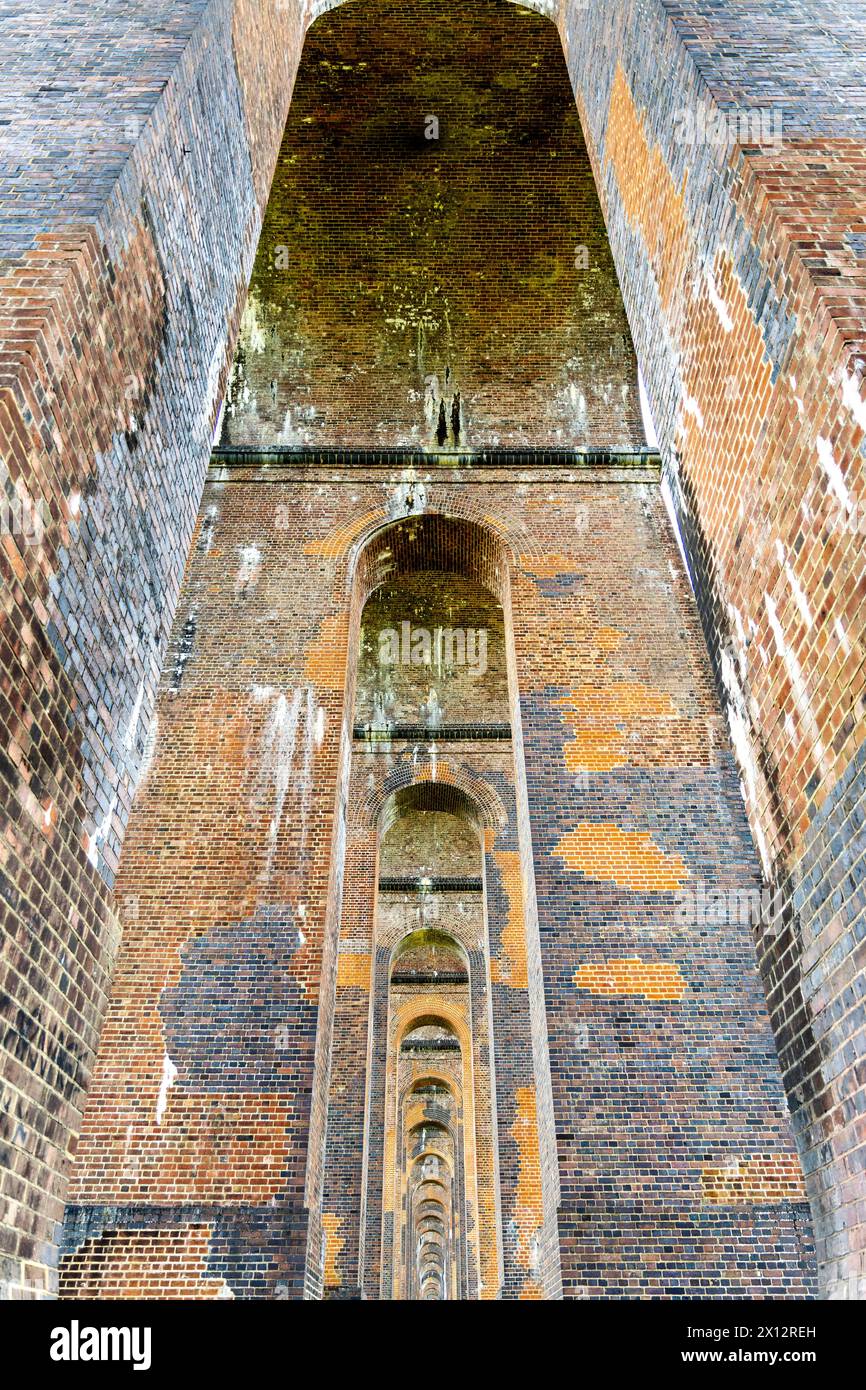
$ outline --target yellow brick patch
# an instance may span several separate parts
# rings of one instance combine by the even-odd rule
[[[704,1167],[701,1174],[702,1200],[707,1205],[732,1205],[744,1203],[775,1204],[790,1201],[806,1201],[804,1181],[799,1161],[795,1155],[759,1155],[746,1158],[735,1159],[718,1166],[709,1165]]]
[[[598,647],[602,652],[609,653],[618,650],[622,643],[624,635],[621,631],[610,627],[601,627],[596,634],[596,643]]]
[[[337,987],[353,987],[365,989],[369,989],[371,965],[371,958],[369,954],[343,952],[338,955],[337,970]]]
[[[344,1219],[332,1214],[323,1214],[322,1221],[325,1238],[324,1280],[327,1287],[337,1287],[343,1282],[337,1267],[337,1260],[345,1244],[345,1240],[338,1235]]]
[[[652,1000],[680,1000],[688,987],[677,966],[669,963],[654,963],[641,961],[638,957],[582,965],[574,975],[574,982],[577,987],[597,995],[612,996],[640,996]]]
[[[570,871],[581,872],[586,878],[596,881],[609,881],[637,892],[674,891],[690,876],[679,854],[666,855],[645,832],[626,831],[611,823],[582,823],[561,839],[554,852],[563,860]]]
[[[532,1239],[543,1226],[543,1212],[536,1098],[534,1088],[520,1087],[515,1090],[516,1116],[512,1131],[518,1153],[518,1175],[515,1212],[515,1224],[517,1228],[516,1262],[529,1272],[532,1262]],[[532,1299],[540,1296],[536,1280],[530,1275],[520,1296]]]
[[[348,611],[327,617],[322,623],[317,637],[308,650],[305,671],[306,678],[320,688],[341,691],[345,686],[348,651],[348,632],[349,622]]]
[[[494,855],[508,899],[509,907],[508,921],[502,932],[502,943],[504,960],[491,959],[491,979],[496,983],[502,983],[515,988],[526,988],[528,983],[526,949],[525,923],[523,906],[522,873],[519,853],[515,851],[501,851]]]
[[[559,553],[551,553],[536,557],[529,555],[520,555],[519,564],[524,571],[536,578],[549,578],[573,573],[575,569],[575,560]]]
[[[584,686],[574,689],[565,697],[553,702],[563,709],[565,720],[575,726],[586,720],[599,720],[612,723],[643,718],[676,718],[678,712],[670,696],[665,692],[640,683],[616,682],[600,686]]]
[[[570,771],[608,771],[627,762],[624,741],[619,733],[613,732],[584,730],[580,732],[576,739],[565,744],[563,749],[566,768]]]
[[[663,308],[668,311],[676,294],[684,253],[690,244],[685,203],[687,172],[679,190],[658,146],[650,149],[644,125],[635,106],[624,70],[619,64],[611,92],[605,147],[605,164],[612,163],[628,221],[639,228],[651,260]]]

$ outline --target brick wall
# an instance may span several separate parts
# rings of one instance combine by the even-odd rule
[[[25,1294],[51,1285],[68,1162],[104,1008],[118,925],[110,900],[120,845],[146,749],[159,672],[198,504],[220,396],[300,44],[300,13],[291,6],[268,6],[265,21],[248,6],[223,3],[38,5],[2,7],[9,60],[3,77],[2,374],[0,381],[0,471],[5,509],[0,551],[3,584],[0,802],[3,933],[3,1142],[0,1280]],[[220,201],[225,197],[234,211],[227,228]]]
[[[70,1191],[62,1289],[71,1296],[120,1284],[146,1231],[161,1230],[184,1251],[176,1276],[208,1298],[225,1283],[236,1296],[298,1296],[304,1287],[303,1262],[287,1273],[276,1235],[307,1254],[306,1290],[313,1295],[378,1297],[400,1241],[393,1192],[408,1117],[388,1129],[388,1017],[390,950],[412,907],[386,888],[376,909],[377,821],[384,812],[387,844],[406,808],[387,811],[401,787],[455,787],[443,814],[471,805],[484,828],[488,969],[469,914],[457,921],[456,894],[441,892],[446,929],[466,936],[475,1038],[489,1006],[497,1177],[485,1156],[483,1091],[470,1154],[485,1175],[470,1203],[469,1251],[480,1251],[485,1296],[807,1296],[815,1290],[809,1218],[748,922],[727,906],[754,891],[760,879],[696,612],[652,468],[523,470],[520,479],[476,465],[416,476],[407,517],[407,473],[275,464],[217,467],[207,488],[175,627],[161,692],[156,749],[128,831],[118,892],[139,914],[126,931]],[[351,736],[361,615],[347,582],[356,571],[362,598],[385,572],[394,595],[402,574],[456,568],[501,600],[521,702],[514,742]],[[199,1233],[219,1204],[221,1238],[177,1240],[183,1219]],[[467,1027],[466,1005],[450,990],[437,1004],[458,1031]],[[430,1008],[424,985],[394,985],[402,1009]],[[725,911],[708,916],[702,895],[723,894]],[[431,608],[450,599],[447,585],[428,585]],[[420,842],[410,835],[401,853],[409,867]],[[166,1292],[157,1264],[146,1295]],[[260,558],[252,576],[243,556],[253,546]],[[543,981],[540,1016],[531,993]]]
[[[4,1282],[49,1287],[68,1159],[103,1010],[118,927],[110,896],[130,802],[154,743],[150,715],[227,364],[230,358],[305,25],[316,11],[211,0],[211,4],[38,6],[1,12],[11,54],[3,75],[3,353],[0,407],[5,491],[19,523],[4,525],[0,558],[4,576],[2,720],[4,1127],[2,1242]],[[619,0],[616,6],[561,8],[557,18],[628,314],[659,425],[666,465],[764,868],[794,911],[759,944],[830,1293],[845,1297],[862,1277],[862,1143],[856,1095],[862,1086],[862,843],[862,341],[862,19],[856,4],[640,4]],[[756,153],[680,141],[684,121],[758,102],[783,109],[783,147]],[[182,675],[197,616],[185,613],[172,660]],[[603,758],[611,737],[580,729],[574,742]],[[334,627],[313,667],[343,634]]]
[[[364,5],[337,9],[314,25],[305,45],[251,284],[226,406],[222,442],[247,446],[573,444],[630,446],[642,439],[636,364],[603,221],[557,32],[546,19],[495,0],[480,0],[464,10],[447,0],[395,5],[389,0],[365,0]]]
[[[826,1292],[841,1297],[864,1290],[864,1136],[859,1102],[864,1078],[863,870],[864,610],[863,382],[866,273],[863,167],[863,15],[852,3],[790,3],[619,5],[614,15],[564,11],[561,29],[628,311],[661,437],[668,482],[684,540],[763,869],[781,904],[772,925],[759,932],[758,949],[812,1205]],[[720,113],[740,143],[718,138]]]

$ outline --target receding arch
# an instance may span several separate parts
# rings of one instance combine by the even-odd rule
[[[362,604],[387,580],[426,571],[459,574],[486,589],[502,603],[506,600],[509,568],[514,558],[503,541],[490,527],[463,517],[423,510],[417,515],[406,515],[374,530],[358,554],[356,580]]]
[[[408,1286],[407,1183],[412,1182],[413,1143],[405,1132],[417,1116],[407,1090],[435,1054],[441,1059],[442,1084],[449,1083],[438,1118],[448,1118],[454,1139],[452,1230],[458,1264],[448,1295],[495,1297],[503,1279],[503,1226],[499,1188],[497,1067],[494,1050],[488,907],[491,882],[499,913],[503,911],[503,869],[513,896],[518,843],[526,842],[521,864],[532,863],[525,798],[519,734],[520,709],[511,607],[511,578],[521,551],[474,502],[428,508],[425,488],[407,481],[399,487],[398,516],[369,515],[346,525],[339,539],[339,571],[349,580],[352,597],[345,698],[355,742],[348,756],[344,798],[347,841],[351,851],[343,893],[358,893],[352,865],[362,867],[372,895],[368,1049],[373,1069],[364,1120],[365,1223],[358,1256],[369,1297],[404,1297]],[[364,605],[385,585],[416,576],[465,577],[497,601],[507,673],[507,701],[494,727],[497,762],[466,752],[449,729],[437,743],[436,725],[401,738],[400,728],[376,742],[355,698]],[[512,918],[518,932],[535,919],[535,906],[512,900]],[[530,1052],[530,1005],[526,1000],[526,1066],[536,1069],[540,1059]],[[447,818],[472,831],[472,839],[447,834]],[[386,604],[376,611],[373,632],[393,618]],[[417,1034],[423,1026],[443,1029],[440,1038]],[[449,593],[431,583],[430,594]],[[447,934],[436,937],[437,918]]]
[[[456,980],[465,981],[469,967],[469,956],[464,946],[450,933],[440,929],[423,927],[409,933],[394,944],[390,960],[390,979],[412,967],[416,960],[422,967],[429,952],[439,950],[446,961],[452,959],[457,968],[457,972],[452,970]]]
[[[422,1095],[426,1093],[439,1095],[444,1091],[453,1099],[454,1095],[454,1088],[451,1079],[442,1073],[431,1073],[421,1078],[410,1082],[406,1093],[410,1095]]]
[[[363,800],[351,809],[352,823],[375,826],[381,839],[398,815],[400,803],[396,801],[389,807],[389,801],[402,793],[409,792],[418,799],[412,809],[439,810],[462,816],[483,830],[500,830],[508,823],[508,816],[499,793],[485,779],[464,766],[447,759],[438,759],[435,765],[427,755],[409,762],[401,762],[381,775],[368,790]]]

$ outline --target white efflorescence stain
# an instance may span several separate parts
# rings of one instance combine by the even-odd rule
[[[745,781],[746,799],[754,810],[758,806],[757,783],[757,772],[752,749],[746,698],[739,681],[736,666],[727,651],[721,650],[721,668],[722,680],[729,697],[727,705],[728,721],[735,753]],[[771,866],[767,845],[759,824],[754,820],[754,826],[758,848],[766,876],[770,878]]]
[[[850,512],[854,506],[845,481],[844,475],[836,460],[831,442],[826,438],[819,436],[816,443],[818,457],[831,489],[846,512]]]
[[[710,301],[725,332],[730,333],[734,327],[733,320],[727,306],[718,288],[712,271],[708,268],[705,273],[705,281]]]
[[[140,787],[146,779],[152,765],[156,748],[159,723],[157,715],[155,711],[152,716],[144,744],[137,779],[137,786]]]
[[[146,691],[146,682],[142,681],[138,691],[124,740],[124,745],[127,751],[131,751],[135,744],[139,721]]]
[[[686,395],[684,399],[683,408],[684,415],[688,416],[692,416],[695,420],[699,429],[703,431],[705,422],[701,408],[697,400],[693,397]]]
[[[428,499],[426,486],[422,483],[411,478],[399,484],[389,496],[387,505],[389,516],[395,518],[421,514],[426,511]]]
[[[814,623],[813,617],[807,598],[798,578],[790,562],[787,558],[785,547],[780,539],[776,540],[776,551],[779,562],[783,568],[792,590],[795,601],[807,628],[811,629]]]
[[[860,395],[860,385],[855,377],[846,372],[844,368],[840,372],[840,378],[843,403],[850,412],[859,428],[866,431],[866,401]]]
[[[728,604],[728,611],[729,618],[735,628],[739,644],[736,653],[741,678],[745,679],[747,672],[747,639],[742,614],[734,605]]]
[[[240,565],[236,573],[234,591],[236,596],[250,592],[257,584],[261,569],[262,556],[257,546],[252,545],[239,548]]]
[[[784,663],[793,687],[797,709],[810,738],[817,758],[824,773],[829,770],[828,765],[827,751],[822,740],[817,720],[812,709],[806,684],[801,667],[794,654],[786,644],[783,630],[774,601],[770,595],[765,593],[764,597],[770,625],[778,652]]]
[[[851,655],[851,644],[842,620],[837,616],[834,623],[834,629],[843,651],[846,658]]]
[[[87,851],[89,861],[94,868],[98,868],[99,855],[100,847],[105,845],[107,841],[118,798],[117,794],[115,794],[102,821],[89,840]]]
[[[324,710],[317,706],[314,687],[307,686],[295,689],[290,697],[269,687],[253,687],[252,696],[255,703],[270,702],[271,706],[264,727],[256,795],[257,800],[269,791],[273,798],[273,812],[269,828],[266,873],[271,873],[286,801],[291,788],[298,793],[301,837],[299,853],[304,858],[312,783],[312,766],[318,731],[324,736]]]
[[[178,1075],[178,1070],[166,1051],[163,1060],[161,1080],[157,1098],[156,1111],[156,1124],[161,1125],[166,1111],[168,1099],[168,1092],[175,1083]]]

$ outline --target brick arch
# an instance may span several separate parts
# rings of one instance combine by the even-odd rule
[[[444,1219],[431,1213],[424,1215],[416,1214],[417,1228],[419,1236],[430,1231],[444,1231],[445,1224]]]
[[[418,1183],[416,1191],[420,1194],[424,1193],[420,1200],[432,1199],[432,1191],[426,1190],[436,1188],[441,1189],[443,1193],[447,1191],[447,1183],[440,1178],[424,1178]]]
[[[419,1220],[435,1219],[439,1219],[439,1213],[443,1211],[441,1203],[435,1197],[426,1196],[420,1201],[418,1210]],[[425,1206],[429,1206],[432,1210],[426,1212],[422,1211]]]
[[[422,1119],[414,1122],[408,1128],[406,1134],[407,1147],[410,1151],[412,1143],[420,1136],[424,1146],[418,1148],[417,1153],[409,1153],[414,1162],[433,1153],[448,1160],[449,1166],[453,1167],[454,1151],[454,1137],[450,1127],[442,1122]],[[437,1142],[444,1147],[437,1150],[432,1146]]]
[[[419,1237],[425,1237],[420,1241],[422,1248],[435,1247],[440,1250],[444,1250],[446,1243],[446,1239],[443,1231],[438,1231],[432,1227],[428,1227],[423,1231],[419,1226],[418,1231]]]
[[[453,933],[437,928],[419,927],[394,943],[391,952],[389,968],[389,978],[394,974],[400,961],[406,954],[427,943],[442,947],[453,954],[462,965],[469,966],[470,959],[468,950]]]
[[[374,529],[356,557],[356,590],[361,608],[378,587],[390,578],[430,570],[457,574],[479,584],[503,602],[510,565],[514,558],[513,550],[492,528],[475,519],[438,509],[400,517]]]
[[[408,1131],[408,1137],[420,1130],[427,1130],[434,1131],[447,1136],[450,1132],[447,1125],[438,1120],[426,1121],[423,1120],[414,1122]]]
[[[413,486],[403,483],[388,504],[352,515],[332,532],[307,545],[306,552],[337,561],[336,586],[339,595],[354,587],[359,576],[364,577],[365,557],[372,546],[374,555],[387,546],[389,534],[405,523],[432,523],[444,533],[450,523],[453,542],[460,527],[467,554],[475,569],[483,569],[484,548],[498,555],[504,574],[521,562],[521,557],[541,558],[545,549],[520,519],[506,519],[489,513],[470,495],[471,489],[434,483],[426,484],[418,480]],[[479,576],[476,580],[500,597],[498,590],[489,580]],[[360,591],[361,608],[376,585]],[[456,572],[475,579],[475,574],[458,565]],[[439,545],[446,543],[444,534],[439,537]]]
[[[436,1149],[429,1146],[415,1154],[410,1156],[412,1170],[422,1165],[427,1158],[433,1157],[442,1162],[448,1171],[449,1175],[453,1178],[454,1174],[454,1156],[444,1149]]]
[[[444,810],[471,820],[482,830],[500,831],[508,824],[508,815],[498,793],[482,778],[462,767],[443,761],[426,760],[418,763],[404,762],[389,770],[353,809],[350,824],[376,826],[381,836],[389,828],[388,803],[401,792],[416,787],[431,788],[428,804],[417,809]]]
[[[410,1030],[415,1027],[436,1025],[450,1027],[460,1042],[464,1058],[471,1057],[471,1039],[465,1016],[465,1011],[459,1006],[447,1000],[431,1000],[425,995],[407,999],[397,1010],[395,1040],[397,1047]]]
[[[452,1099],[457,1099],[453,1080],[445,1072],[432,1069],[425,1071],[424,1075],[409,1082],[403,1093],[404,1096],[420,1094],[421,1088],[430,1084],[442,1085],[448,1092]],[[439,1123],[434,1120],[429,1123]]]

